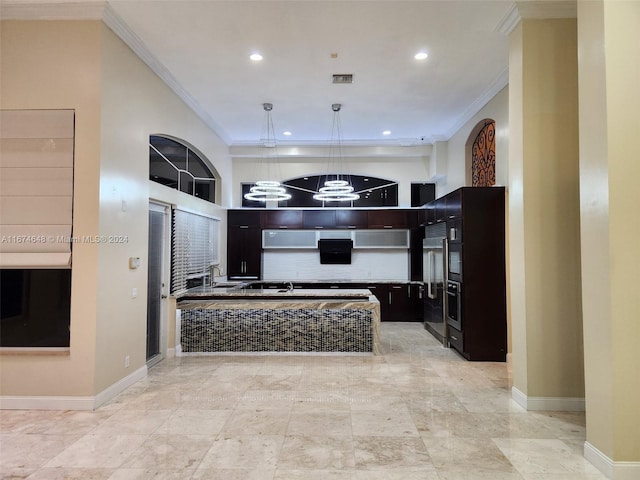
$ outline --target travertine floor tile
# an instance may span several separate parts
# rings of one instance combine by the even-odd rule
[[[468,362],[449,349],[444,348],[418,323],[382,323],[382,356],[308,355],[251,355],[191,356],[167,359],[150,368],[147,376],[95,412],[26,411],[0,411],[0,477],[42,480],[186,480],[345,480],[604,480],[604,476],[584,459],[585,413],[559,412],[527,412],[511,400],[511,370],[506,363]]]

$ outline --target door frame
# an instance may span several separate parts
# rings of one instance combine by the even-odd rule
[[[153,211],[163,213],[164,217],[162,243],[162,272],[161,276],[163,285],[161,290],[160,311],[159,336],[159,354],[147,360],[147,367],[151,367],[162,360],[167,357],[168,339],[168,318],[169,308],[168,304],[170,285],[171,227],[171,206],[172,205],[154,200],[149,200],[149,212]],[[147,258],[149,258],[149,252],[147,252]]]

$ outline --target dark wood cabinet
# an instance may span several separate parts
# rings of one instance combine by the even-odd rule
[[[335,228],[336,224],[336,210],[303,210],[303,223],[302,227],[305,229],[316,229]]]
[[[463,192],[462,188],[452,192],[445,197],[445,219],[448,221],[452,219],[456,219],[462,217],[462,200]]]
[[[505,192],[503,187],[464,187],[451,193],[453,200],[448,204],[455,205],[460,204],[459,220],[451,219],[447,222],[448,237],[452,236],[452,228],[456,231],[454,240],[450,242],[450,251],[459,251],[461,256],[462,272],[460,279],[461,329],[450,329],[450,344],[467,359],[481,361],[505,361],[507,350],[505,241]]]
[[[380,303],[381,321],[398,321],[403,322],[422,321],[422,302],[421,285],[406,283],[378,283],[366,285],[358,288],[368,288],[376,297]]]
[[[335,211],[335,224],[336,228],[360,229],[364,229],[368,227],[368,216],[366,210],[344,210],[340,209]]]
[[[261,216],[262,212],[254,210],[229,210],[227,218],[228,218],[228,226],[237,226],[257,228],[261,228]]]
[[[434,201],[434,210],[435,222],[437,223],[446,221],[446,197],[440,197]]]
[[[228,228],[227,247],[227,276],[230,280],[247,279],[259,279],[261,276],[261,228],[246,226],[234,226],[230,225]]]
[[[400,285],[392,284],[388,286],[388,313],[386,321],[409,321],[413,316],[413,310],[411,305],[410,292],[410,285],[408,284]]]
[[[263,212],[262,223],[262,227],[268,229],[278,229],[280,228],[285,229],[289,228],[293,229],[298,228],[302,228],[303,224],[303,210],[288,210],[282,209],[280,210],[267,210]]]
[[[378,229],[397,228],[404,229],[408,226],[406,210],[400,210],[388,209],[386,210],[370,210],[367,212],[368,224],[368,228],[373,229]]]
[[[419,207],[424,205],[432,201],[437,197],[435,195],[436,191],[436,187],[435,183],[411,183],[411,207]]]

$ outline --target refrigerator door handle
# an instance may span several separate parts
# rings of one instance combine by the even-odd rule
[[[447,284],[449,275],[448,268],[448,254],[449,246],[447,238],[442,239],[443,255],[442,262],[443,274],[443,293]],[[449,332],[447,316],[448,300],[443,296],[443,306],[442,310],[443,316],[443,345],[446,349],[450,347],[449,336]]]
[[[432,299],[436,299],[436,296],[434,292],[433,285],[433,270],[435,265],[434,258],[435,260],[435,255],[433,251],[429,249],[427,256],[428,263],[427,266],[428,275],[427,280],[427,291],[428,297]]]

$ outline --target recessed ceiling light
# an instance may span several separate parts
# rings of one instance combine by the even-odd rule
[[[283,135],[287,136],[291,136],[292,134],[293,133],[289,131],[285,131],[284,130]]]
[[[253,61],[261,61],[263,58],[261,54],[257,53],[252,53],[249,58]]]
[[[391,134],[391,131],[387,130],[386,130],[381,133],[386,136],[387,136]]]
[[[429,55],[425,52],[419,52],[413,57],[418,60],[423,60],[427,58],[428,56]]]

